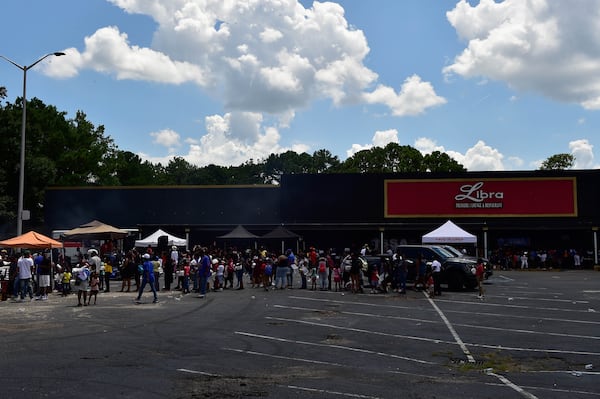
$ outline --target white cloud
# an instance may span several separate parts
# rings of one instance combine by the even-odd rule
[[[153,132],[149,135],[154,138],[153,142],[162,146],[170,148],[180,146],[180,135],[176,132],[169,129],[165,129],[158,132]]]
[[[369,144],[362,145],[358,144],[352,144],[351,148],[346,151],[346,155],[348,159],[349,158],[361,151],[366,150],[373,148],[373,145]]]
[[[75,76],[80,69],[92,69],[102,73],[113,74],[119,79],[143,80],[163,83],[178,84],[186,82],[193,82],[204,87],[207,83],[207,77],[202,68],[189,62],[174,61],[166,54],[150,49],[129,45],[127,34],[119,32],[118,27],[106,27],[98,30],[91,36],[85,38],[85,52],[81,53],[75,48],[65,50],[66,56],[61,58],[60,62],[49,63],[45,65],[45,72],[53,76],[66,78]]]
[[[423,113],[427,108],[439,105],[445,104],[446,100],[442,97],[436,95],[432,85],[428,82],[423,82],[419,76],[413,75],[405,80],[398,94],[391,88],[380,84],[373,92],[364,94],[363,96],[366,102],[372,104],[383,104],[387,106],[392,110],[392,115],[399,116],[417,115]]]
[[[383,131],[376,131],[373,136],[371,144],[352,144],[351,148],[346,151],[347,157],[351,157],[355,154],[363,150],[367,150],[375,147],[379,147],[383,148],[390,143],[399,143],[398,132],[395,128]]]
[[[575,158],[574,169],[591,169],[600,168],[600,164],[595,164],[594,157],[593,149],[593,145],[589,143],[587,139],[582,139],[578,140],[572,141],[569,144],[569,148],[572,154]]]
[[[398,93],[377,81],[379,75],[362,64],[370,50],[363,32],[349,25],[341,5],[330,2],[314,2],[311,8],[304,8],[298,0],[277,1],[167,0],[108,0],[126,12],[147,15],[157,23],[150,48],[141,47],[129,42],[128,35],[117,27],[104,27],[85,38],[85,48],[81,51],[71,47],[69,55],[48,69],[47,73],[65,77],[73,76],[83,69],[90,69],[113,75],[120,79],[134,79],[173,84],[195,83],[223,102],[227,110],[258,112],[276,114],[297,110],[316,100],[329,99],[337,106],[362,103],[381,104],[391,108],[393,116],[416,115],[424,112],[427,108],[444,103],[444,99],[436,95],[432,85],[416,75],[408,77]]]
[[[373,145],[379,147],[384,147],[390,143],[399,143],[398,135],[398,131],[395,129],[390,129],[383,131],[376,131],[373,137]]]
[[[429,154],[435,151],[445,153],[462,165],[469,171],[498,171],[507,169],[503,163],[504,156],[497,150],[487,145],[481,140],[477,142],[474,146],[470,148],[463,154],[457,151],[451,150],[447,150],[442,146],[437,145],[436,141],[429,138],[421,137],[414,142],[414,147],[423,154]],[[517,159],[511,159],[511,163],[518,163]]]
[[[473,7],[465,0],[461,0],[446,16],[461,38],[467,42],[467,48],[443,70],[447,76],[455,74],[468,78],[487,78],[506,82],[510,87],[523,92],[535,92],[562,102],[576,103],[587,109],[600,109],[600,76],[597,72],[600,68],[600,50],[596,43],[600,14],[600,3],[596,0],[579,0],[576,7],[569,1],[537,0],[533,1],[509,0],[498,2],[491,0],[482,0]]]

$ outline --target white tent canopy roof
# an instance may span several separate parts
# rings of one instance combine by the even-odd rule
[[[135,240],[135,246],[138,247],[157,246],[159,237],[164,236],[168,236],[168,245],[183,246],[187,246],[187,239],[179,238],[166,232],[161,229],[159,229],[153,233],[145,238],[140,240]]]
[[[462,229],[449,220],[444,224],[436,229],[422,236],[422,244],[441,244],[443,243],[448,244],[476,244],[478,240],[476,236]]]

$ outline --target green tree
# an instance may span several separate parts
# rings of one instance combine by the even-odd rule
[[[384,148],[380,147],[375,147],[358,152],[344,162],[341,169],[345,172],[350,173],[391,173],[414,172],[425,171],[422,154],[414,148],[409,146],[401,146],[396,143],[389,143]]]
[[[463,172],[467,170],[465,168],[455,160],[445,153],[441,153],[440,151],[435,151],[430,154],[425,155],[423,159],[423,165],[426,171],[433,172]]]
[[[53,106],[45,105],[40,99],[32,98],[27,106],[25,181],[24,192],[24,209],[30,210],[32,218],[31,225],[40,225],[43,221],[43,204],[46,187],[54,185],[73,186],[91,184],[104,184],[111,171],[106,167],[107,161],[113,156],[115,148],[111,138],[105,137],[103,125],[97,128],[87,120],[84,113],[78,111],[74,120],[67,120],[65,112],[60,112]],[[0,187],[4,188],[4,196],[0,197],[0,221],[14,220],[16,216],[20,151],[22,100],[18,98],[15,104],[7,103],[0,107],[0,168],[4,173],[0,175]]]
[[[172,185],[192,185],[198,182],[194,179],[198,169],[199,168],[191,164],[181,157],[174,157],[164,169],[164,177],[163,181],[158,181],[159,184]]]
[[[107,165],[112,172],[110,177],[114,181],[108,185],[125,186],[153,185],[159,182],[162,170],[161,164],[155,165],[148,161],[144,161],[137,155],[129,151],[121,151],[119,150],[115,152],[114,157],[106,159]]]
[[[560,170],[569,169],[574,166],[575,158],[572,154],[564,153],[556,154],[551,156],[541,163],[539,170]]]
[[[264,163],[264,168],[262,178],[264,184],[280,184],[282,174],[289,174],[310,173],[312,162],[312,157],[306,153],[299,154],[291,150],[280,154],[271,154]]]

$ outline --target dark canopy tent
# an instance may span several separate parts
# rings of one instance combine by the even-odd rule
[[[222,239],[243,239],[256,238],[260,237],[256,235],[251,233],[247,230],[241,225],[239,225],[230,232],[224,235],[218,236],[217,237],[217,238]]]
[[[235,242],[236,241],[244,242],[249,239],[254,239],[254,247],[256,248],[257,244],[256,243],[256,239],[260,237],[251,233],[247,230],[241,225],[239,225],[229,233],[216,237],[216,238]]]
[[[281,225],[278,225],[275,229],[264,235],[260,238],[267,240],[273,239],[274,240],[281,240],[281,252],[284,253],[285,243],[285,239],[296,239],[296,252],[298,249],[298,240],[301,236],[287,229]]]

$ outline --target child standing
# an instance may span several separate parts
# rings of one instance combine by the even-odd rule
[[[317,269],[316,267],[312,267],[309,269],[309,273],[311,282],[311,290],[316,290],[317,288]]]
[[[67,296],[71,291],[70,281],[72,277],[72,275],[69,269],[65,268],[65,270],[62,277],[62,296]]]
[[[189,284],[190,275],[191,267],[189,262],[185,261],[183,268],[183,273],[182,290],[182,294],[186,294],[190,293]]]
[[[341,290],[341,275],[340,268],[338,267],[334,267],[333,270],[333,274],[334,288],[336,292],[339,290]]]
[[[379,276],[378,271],[376,267],[373,267],[371,271],[370,276],[371,293],[377,293],[377,288],[379,281]]]
[[[94,306],[96,303],[97,299],[97,295],[99,291],[99,288],[100,280],[96,271],[93,271],[90,278],[90,294],[88,300],[88,306],[90,303],[93,295],[94,299]]]

